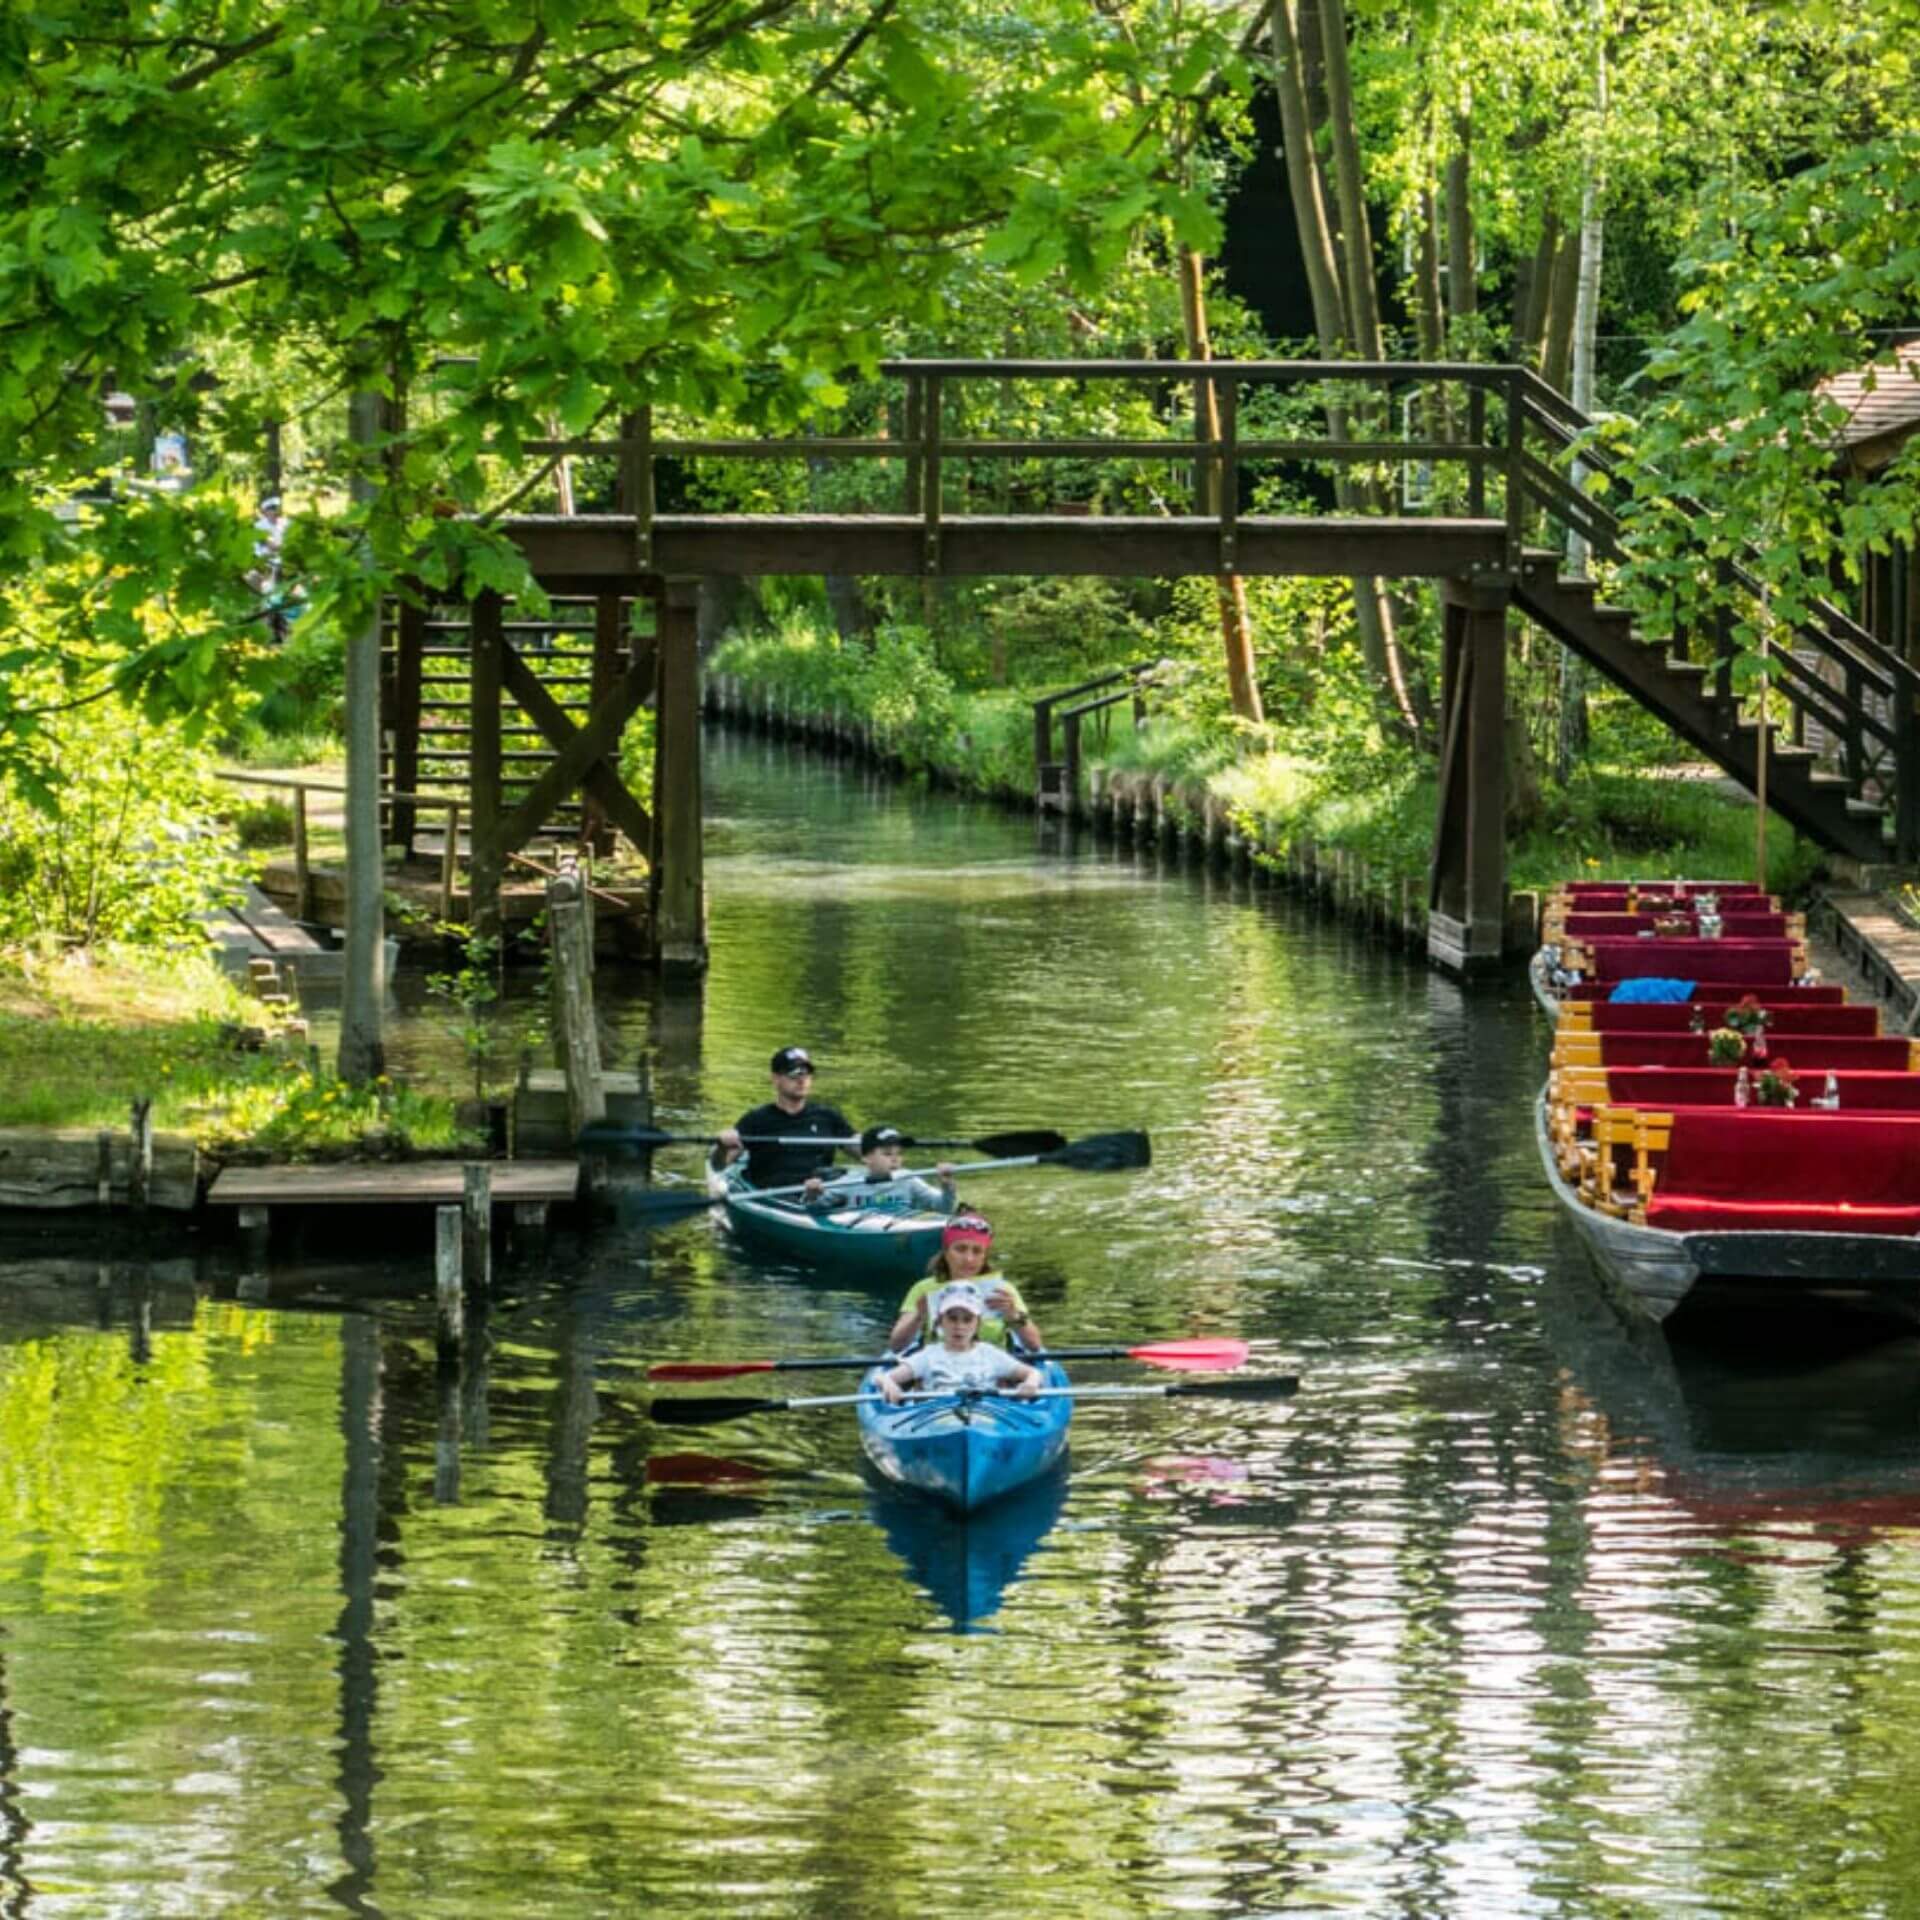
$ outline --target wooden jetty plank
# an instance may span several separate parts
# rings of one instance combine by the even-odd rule
[[[257,886],[250,883],[238,915],[259,941],[262,951],[273,954],[305,954],[325,951],[320,942],[278,906]]]
[[[1877,893],[1827,891],[1820,903],[1833,914],[1832,939],[1844,958],[1861,969],[1875,991],[1905,1017],[1910,1033],[1920,1018],[1920,931],[1895,909],[1885,896]]]
[[[233,1167],[222,1170],[207,1195],[209,1206],[362,1205],[451,1204],[463,1200],[465,1162],[439,1161],[380,1165]],[[569,1202],[576,1196],[581,1171],[576,1160],[489,1162],[495,1204]]]

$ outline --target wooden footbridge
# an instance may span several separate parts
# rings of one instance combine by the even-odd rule
[[[518,517],[503,523],[544,588],[587,604],[569,675],[540,671],[536,627],[487,594],[456,618],[404,611],[388,709],[400,785],[428,772],[428,679],[465,718],[451,757],[470,782],[474,913],[483,920],[508,856],[582,790],[586,831],[619,830],[651,853],[655,951],[665,963],[696,967],[704,957],[694,608],[701,577],[780,574],[1215,576],[1236,574],[1434,579],[1445,615],[1439,817],[1430,879],[1434,958],[1463,971],[1498,961],[1503,927],[1507,616],[1520,611],[1596,667],[1712,760],[1821,845],[1860,861],[1920,858],[1920,675],[1839,608],[1819,602],[1775,653],[1775,688],[1795,717],[1787,732],[1742,716],[1732,685],[1736,610],[1702,633],[1642,633],[1595,581],[1566,575],[1558,551],[1567,532],[1583,536],[1604,575],[1624,556],[1617,516],[1575,484],[1575,455],[1621,494],[1626,482],[1582,436],[1588,423],[1556,392],[1524,368],[1455,363],[1112,361],[889,362],[898,431],[865,438],[677,439],[656,436],[650,412],[629,414],[615,439],[532,442],[535,456],[616,455],[619,513]],[[662,484],[683,485],[688,463],[709,460],[879,461],[900,470],[897,512],[737,514],[660,510]],[[1147,390],[1166,432],[1142,438],[1020,439],[971,434],[966,422],[1024,383],[1130,382]],[[1140,463],[1170,510],[1126,515],[975,510],[972,477],[982,467],[1087,461]],[[1390,501],[1406,472],[1431,473],[1433,510],[1279,516],[1242,511],[1252,477],[1285,467],[1331,498],[1336,477],[1358,478]],[[615,756],[625,721],[648,700],[657,708],[653,810],[622,785]],[[1701,566],[1716,566],[1735,603],[1759,597],[1741,554],[1711,560],[1703,527]],[[420,670],[464,654],[464,694]],[[1343,420],[1346,438],[1300,434],[1301,418]],[[635,601],[652,605],[650,636],[628,614]],[[1430,422],[1423,432],[1389,430],[1400,420]]]

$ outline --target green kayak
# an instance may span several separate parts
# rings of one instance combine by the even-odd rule
[[[941,1245],[948,1216],[932,1211],[885,1212],[875,1208],[812,1209],[793,1199],[759,1198],[739,1176],[730,1173],[725,1179],[725,1208],[730,1225],[741,1239],[760,1250],[874,1279],[911,1280],[922,1275]]]

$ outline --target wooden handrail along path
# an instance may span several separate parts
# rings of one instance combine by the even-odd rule
[[[1533,373],[1520,367],[1453,362],[907,361],[885,363],[894,432],[851,438],[704,439],[661,436],[647,408],[627,415],[616,438],[530,441],[525,454],[616,456],[620,513],[516,517],[502,523],[548,591],[593,596],[603,609],[623,596],[655,596],[660,673],[662,764],[656,776],[656,889],[684,944],[698,890],[697,732],[693,729],[692,587],[702,576],[780,574],[1427,577],[1440,582],[1445,620],[1440,807],[1430,887],[1434,957],[1464,972],[1498,961],[1504,926],[1505,633],[1509,609],[1517,608],[1582,655],[1750,789],[1765,776],[1770,804],[1820,843],[1859,859],[1920,857],[1920,675],[1837,608],[1820,604],[1780,650],[1776,687],[1795,711],[1795,740],[1761,742],[1758,723],[1741,718],[1731,683],[1735,620],[1704,634],[1636,635],[1631,614],[1598,600],[1596,581],[1563,576],[1558,549],[1567,532],[1581,534],[1604,570],[1625,558],[1618,517],[1577,484],[1575,464],[1606,474],[1617,498],[1626,480],[1589,441],[1587,420]],[[659,510],[687,461],[776,458],[892,462],[900,469],[896,512],[733,514]],[[1144,383],[1167,432],[1140,438],[981,438],[964,432],[970,391],[1028,381]],[[978,462],[1123,461],[1170,470],[1165,512],[1075,515],[974,511],[964,482]],[[1393,500],[1401,473],[1434,470],[1444,482],[1425,491],[1448,510],[1275,514],[1245,511],[1247,469],[1304,471],[1327,495],[1340,472],[1367,479],[1372,497]],[[1294,400],[1289,418],[1340,417],[1355,429],[1346,439],[1242,430],[1275,412],[1275,395]],[[1759,593],[1744,556],[1711,562],[1703,515],[1701,551],[1737,596]],[[1833,745],[1834,766],[1801,741],[1810,730]],[[1399,400],[1421,431],[1390,432]],[[475,819],[489,816],[475,753]]]

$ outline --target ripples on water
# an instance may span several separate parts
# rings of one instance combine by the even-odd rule
[[[942,1914],[985,1899],[1013,1913],[1881,1913],[1907,1910],[1920,1476],[1912,1344],[1782,1356],[1678,1351],[1622,1328],[1556,1229],[1530,1140],[1543,1039],[1518,987],[1465,996],[1282,898],[1120,857],[1038,855],[1028,822],[895,791],[782,751],[716,741],[712,976],[704,993],[621,1010],[622,1049],[649,1051],[667,1125],[707,1130],[759,1098],[772,1046],[804,1039],[823,1062],[822,1097],[927,1132],[1150,1126],[1156,1165],[1128,1178],[1019,1174],[974,1188],[1051,1336],[1072,1343],[1239,1331],[1305,1380],[1297,1403],[1178,1401],[1079,1414],[1070,1476],[1038,1488],[969,1536],[863,1477],[843,1414],[656,1432],[646,1417],[645,1365],[662,1357],[871,1350],[891,1300],[738,1257],[708,1219],[515,1253],[478,1357],[456,1381],[436,1376],[417,1247],[372,1264],[329,1247],[277,1253],[266,1303],[240,1303],[233,1263],[102,1267],[78,1245],[10,1263],[0,1287],[0,1915]],[[452,1045],[427,1022],[399,1036],[414,1059]]]

